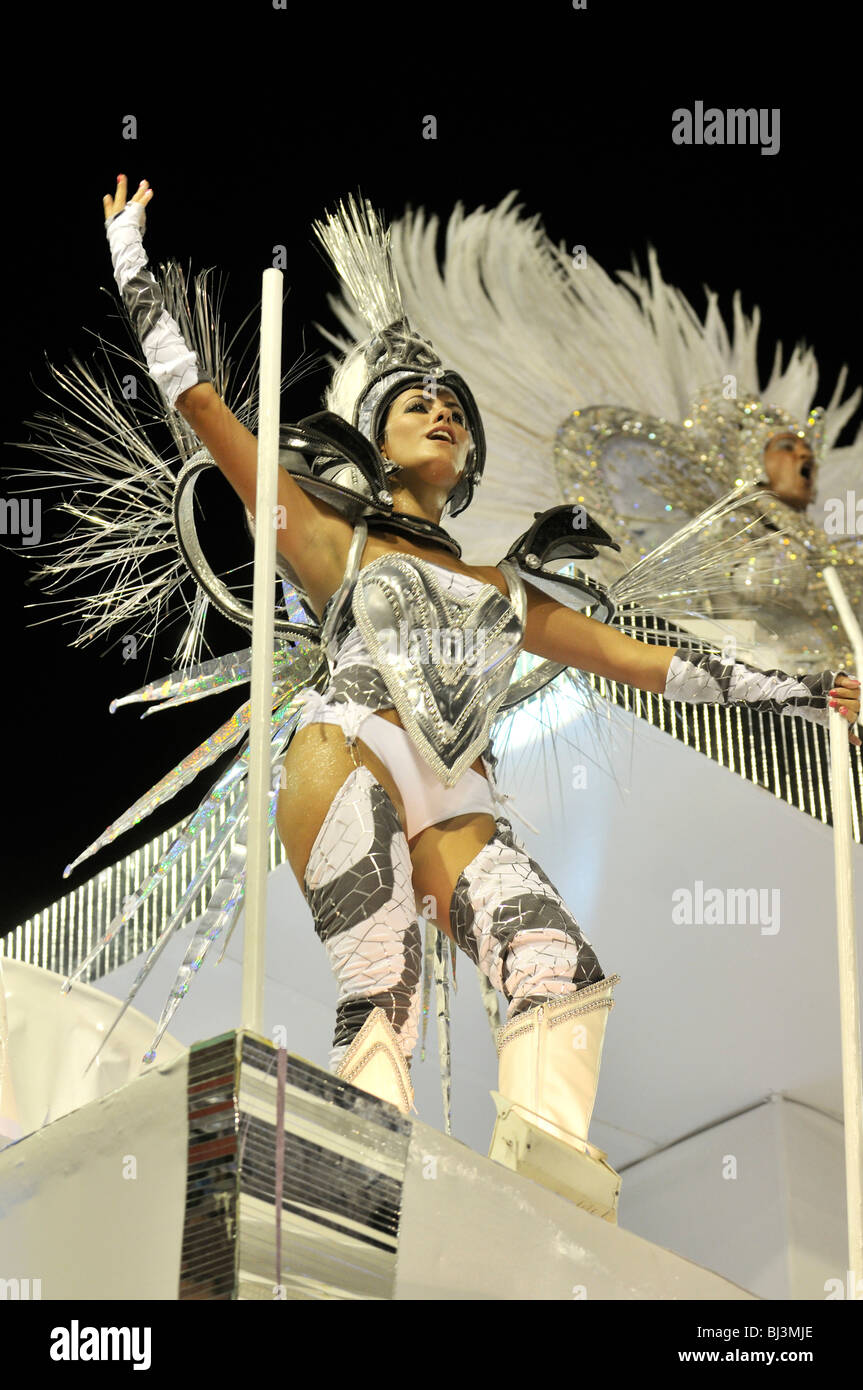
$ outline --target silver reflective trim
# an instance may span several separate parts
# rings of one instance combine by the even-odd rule
[[[253,623],[253,611],[251,606],[241,602],[214,572],[205,557],[199,540],[194,514],[194,489],[200,473],[218,466],[206,450],[202,450],[186,463],[177,478],[174,495],[174,522],[177,539],[183,558],[198,583],[220,612],[240,625],[251,630]],[[314,634],[311,625],[287,621],[276,615],[274,622],[274,632],[282,634]]]
[[[330,662],[331,648],[346,599],[357,577],[361,560],[368,534],[368,528],[366,522],[360,519],[355,526],[347,558],[345,572],[340,586],[331,600],[331,607],[325,619],[321,633],[321,647]]]

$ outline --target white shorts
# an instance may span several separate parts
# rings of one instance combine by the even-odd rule
[[[387,769],[401,795],[405,807],[407,839],[411,840],[427,827],[470,812],[482,812],[494,817],[498,816],[488,779],[471,769],[467,770],[453,787],[446,788],[422,758],[405,730],[374,713],[367,714],[359,721],[356,717],[356,705],[323,705],[316,700],[298,724],[298,729],[322,723],[339,725],[346,732],[359,738]]]

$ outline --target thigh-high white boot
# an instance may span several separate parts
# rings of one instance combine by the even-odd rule
[[[606,1161],[607,1155],[588,1141],[606,1025],[618,976],[605,977],[591,946],[549,879],[514,838],[508,822],[499,820],[496,832],[460,876],[451,903],[451,924],[457,941],[509,1001],[507,1022],[498,1032],[499,1092],[493,1093],[498,1113],[489,1156],[612,1222],[616,1222],[620,1177]]]

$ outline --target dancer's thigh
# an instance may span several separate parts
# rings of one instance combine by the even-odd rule
[[[277,810],[277,825],[288,859],[301,887],[309,857],[319,830],[334,799],[347,778],[357,767],[340,726],[331,724],[314,724],[300,730],[292,739],[285,759]],[[390,796],[404,828],[406,820],[402,798],[388,771],[379,759],[358,739],[354,746],[359,761],[374,775]]]
[[[457,881],[464,870],[493,836],[496,826],[494,816],[480,812],[472,812],[427,828],[416,837],[411,846],[414,885],[418,907],[452,940],[450,905]]]

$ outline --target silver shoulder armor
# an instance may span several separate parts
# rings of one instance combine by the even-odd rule
[[[583,507],[562,505],[536,514],[533,526],[513,543],[505,558],[532,584],[566,606],[578,610],[588,607],[595,609],[591,616],[607,624],[614,619],[615,606],[606,589],[582,575],[570,576],[560,574],[550,566],[563,562],[595,558],[600,545],[620,551],[620,547],[607,532],[590,517]]]
[[[596,558],[600,544],[620,551],[620,546],[580,505],[570,506],[563,505],[535,515],[534,525],[514,542],[500,568],[508,564],[533,585],[562,604],[578,611],[589,607],[593,610],[590,616],[609,624],[615,616],[615,605],[606,589],[580,574],[570,576],[561,574],[549,566],[562,562]],[[564,664],[545,660],[538,662],[525,674],[511,684],[501,705],[501,710],[509,710],[536,694],[566,669]]]
[[[280,428],[279,463],[302,488],[326,502],[353,522],[366,515],[392,513],[393,501],[388,485],[382,457],[375,446],[346,421],[331,412],[324,411]]]

